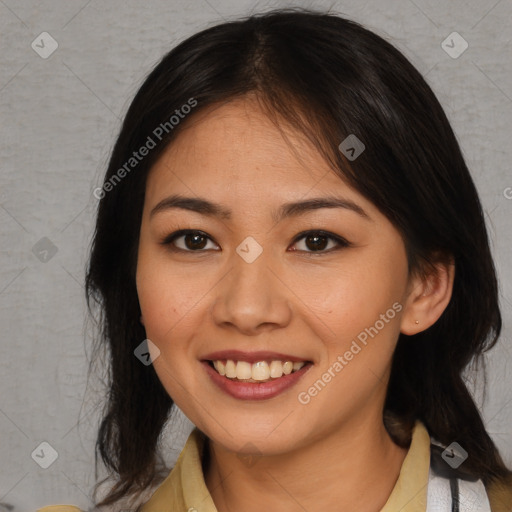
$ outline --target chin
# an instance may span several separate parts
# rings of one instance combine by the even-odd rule
[[[214,442],[231,451],[242,454],[256,454],[268,456],[277,455],[291,451],[299,445],[303,444],[307,429],[301,428],[301,432],[294,429],[290,430],[290,426],[282,417],[277,421],[273,421],[271,417],[263,418],[259,415],[257,421],[246,416],[245,418],[217,417],[218,423],[205,418],[206,422],[202,428],[198,423],[198,428],[202,431]],[[227,428],[222,427],[229,424]]]

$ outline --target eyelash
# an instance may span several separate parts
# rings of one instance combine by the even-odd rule
[[[343,238],[332,233],[320,230],[310,230],[299,233],[293,242],[293,245],[310,235],[317,235],[335,241],[338,246],[327,250],[310,251],[294,250],[294,252],[300,252],[309,256],[313,256],[327,254],[340,249],[350,247],[352,244]],[[213,240],[205,233],[199,230],[183,229],[174,232],[168,235],[161,241],[161,245],[167,246],[171,252],[196,253],[201,253],[209,249],[201,249],[197,250],[183,249],[173,246],[173,242],[177,239],[188,234],[198,234],[208,239],[213,242]]]

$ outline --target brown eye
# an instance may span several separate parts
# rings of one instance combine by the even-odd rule
[[[321,235],[307,235],[309,236],[305,237],[305,242],[307,247],[313,250],[320,250],[325,249],[325,248],[328,244],[328,237]]]
[[[206,246],[211,239],[206,234],[196,230],[181,230],[168,235],[162,242],[162,244],[171,246],[171,250],[179,250],[187,252],[198,252],[204,250]]]
[[[206,246],[207,238],[200,234],[189,234],[191,233],[184,235],[185,246],[191,250],[198,249],[202,249]]]
[[[305,248],[293,249],[308,253],[327,253],[342,247],[346,247],[350,246],[350,243],[338,236],[331,233],[320,231],[308,231],[310,232],[301,233],[296,239],[294,245],[297,245],[301,240]],[[331,241],[332,245],[325,251]]]

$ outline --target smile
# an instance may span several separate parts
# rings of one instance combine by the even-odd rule
[[[228,359],[226,360],[218,360],[210,361],[211,366],[222,376],[232,380],[257,383],[266,382],[280,378],[284,375],[288,375],[301,369],[306,363],[305,361],[297,362],[276,360],[268,361],[258,361],[252,364],[247,361],[237,361]]]
[[[296,384],[314,365],[313,361],[286,354],[267,351],[247,352],[236,350],[224,350],[204,355],[200,360],[210,379],[216,386],[216,388],[238,400],[264,400],[278,396]]]

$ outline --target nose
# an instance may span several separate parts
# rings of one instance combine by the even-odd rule
[[[212,318],[219,327],[235,329],[244,334],[253,336],[265,331],[288,326],[291,319],[291,310],[290,299],[293,295],[289,289],[278,276],[278,271],[272,268],[264,251],[255,261],[249,263],[236,253],[233,254],[233,263],[231,269],[225,277],[214,289],[216,295],[212,308]]]

